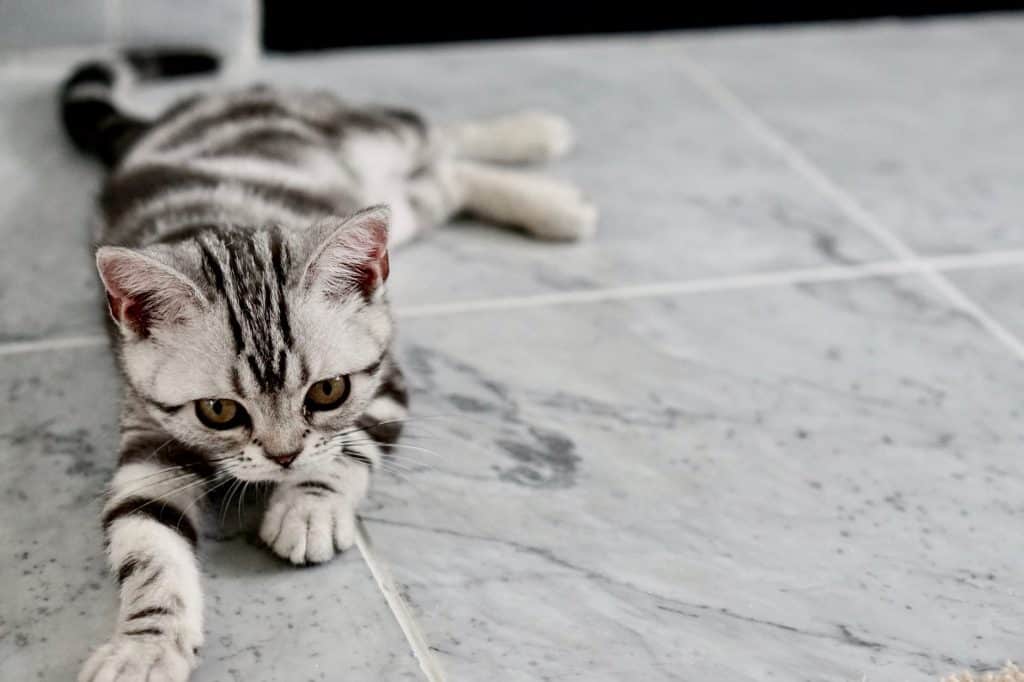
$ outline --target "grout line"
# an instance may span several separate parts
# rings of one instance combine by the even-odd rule
[[[0,343],[0,357],[12,355],[70,349],[102,347],[108,341],[108,337],[104,335],[84,335],[86,336],[62,337],[54,337],[28,341]]]
[[[718,277],[586,290],[574,290],[543,294],[404,306],[397,309],[396,314],[399,318],[409,319],[466,313],[618,301],[797,284],[848,280],[913,273],[921,270],[920,266],[910,262],[890,261],[854,266],[832,266],[722,277]]]
[[[396,316],[406,319],[465,313],[541,307],[557,305],[593,303],[748,289],[763,287],[841,281],[910,274],[925,274],[933,269],[954,270],[1011,265],[1024,265],[1024,250],[1015,250],[944,256],[927,259],[901,260],[849,265],[837,265],[740,275],[733,275],[586,290],[575,290],[542,294],[403,306],[396,307]]]
[[[944,278],[935,279],[937,272],[1019,265],[1024,265],[1024,249],[970,254],[959,254],[909,260],[899,260],[849,265],[837,265],[738,275],[733,275],[586,290],[577,290],[512,297],[501,297],[439,303],[396,306],[395,315],[402,320],[480,312],[538,308],[561,305],[585,304],[752,289],[765,287],[836,282],[916,274],[923,276],[950,298],[959,297],[954,304],[980,322],[984,318],[991,318]],[[108,343],[108,335],[97,334],[0,343],[0,357],[51,351],[102,347]],[[1013,335],[993,320],[986,327],[1008,345],[1013,345]],[[1021,353],[1024,358],[1024,346],[1018,343]]]
[[[356,533],[356,543],[364,560],[408,642],[428,682],[445,682],[446,678],[406,602],[402,596],[387,566],[375,553],[361,518],[357,518]]]
[[[859,200],[833,180],[804,153],[769,125],[707,68],[683,53],[680,62],[688,77],[727,113],[737,120],[753,136],[775,150],[795,172],[827,198],[848,218],[884,245],[899,259],[920,265],[919,272],[953,305],[968,315],[1017,356],[1018,360],[1024,361],[1024,343],[1000,322],[960,289],[934,265],[919,257],[917,253],[861,204]]]

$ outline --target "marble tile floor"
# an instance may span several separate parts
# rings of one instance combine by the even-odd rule
[[[378,50],[267,60],[264,77],[334,87],[371,98],[403,98],[443,117],[527,105],[562,110],[579,125],[581,148],[554,171],[580,181],[605,212],[601,232],[588,244],[552,246],[468,222],[442,230],[392,259],[402,358],[414,392],[414,414],[402,455],[381,475],[364,509],[361,546],[326,566],[297,571],[269,558],[243,522],[212,533],[202,542],[209,608],[209,646],[196,680],[844,680],[935,680],[959,670],[987,670],[1024,657],[1024,582],[1017,531],[1024,509],[1021,394],[1024,389],[1024,259],[1019,192],[1024,148],[1019,122],[1024,17],[997,15],[969,18]],[[113,620],[114,588],[103,566],[97,515],[114,448],[117,381],[103,341],[84,231],[77,228],[96,184],[96,171],[60,145],[48,110],[58,69],[5,67],[0,59],[0,209],[0,463],[5,473],[0,491],[0,665],[4,679],[67,680]],[[140,107],[156,106],[168,93],[140,96]]]

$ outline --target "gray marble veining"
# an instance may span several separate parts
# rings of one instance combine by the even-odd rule
[[[369,526],[382,555],[391,563],[453,679],[728,680],[930,680],[959,669],[992,667],[1018,652],[1024,629],[1019,548],[1006,534],[1020,522],[1023,475],[1019,398],[1024,376],[1006,350],[911,277],[681,298],[641,303],[553,308],[405,323],[405,353],[417,391],[410,444],[437,452],[409,450],[396,456],[398,479],[379,484]]]

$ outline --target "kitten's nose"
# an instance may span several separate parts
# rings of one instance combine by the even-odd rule
[[[301,449],[287,453],[273,454],[267,451],[266,456],[270,459],[284,468],[288,468],[301,453]]]

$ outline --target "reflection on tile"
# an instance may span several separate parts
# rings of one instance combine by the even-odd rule
[[[0,660],[4,661],[4,680],[73,680],[83,658],[111,631],[116,613],[116,590],[104,563],[99,521],[100,496],[112,469],[116,439],[116,381],[106,351],[68,352],[55,357],[33,356],[0,361],[0,465],[4,472],[0,504],[5,509],[0,536],[6,559],[0,563]],[[203,541],[207,612],[207,644],[196,682],[308,680],[336,680],[343,670],[345,680],[420,680],[420,674],[404,638],[359,556],[354,551],[322,568],[296,569],[272,558],[266,550],[240,535]]]
[[[1024,19],[1019,15],[995,15],[973,18],[879,22],[696,34],[681,47],[714,73],[745,102],[916,249],[926,252],[990,249],[1024,244],[1018,220],[1022,206],[1018,189],[1024,170],[1024,128],[1018,122],[1024,99],[1019,66],[1024,58]]]
[[[622,305],[580,306],[407,321],[403,331],[405,364],[416,387],[416,414],[407,444],[439,453],[408,449],[377,487],[369,527],[453,679],[730,679],[927,680],[955,669],[998,664],[1018,650],[1024,610],[1013,596],[1024,589],[1016,546],[1005,539],[1022,510],[1014,501],[1024,480],[1018,401],[1024,378],[1006,351],[913,279],[903,278],[679,298]]]

